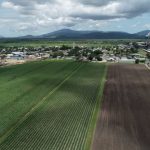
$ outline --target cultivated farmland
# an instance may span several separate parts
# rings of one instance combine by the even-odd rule
[[[104,93],[104,97],[102,107],[96,129],[93,143],[92,150],[149,150],[150,148],[150,71],[143,65],[116,64],[118,65],[110,65],[108,69],[107,81],[105,86]]]
[[[94,127],[96,120],[96,114],[99,108],[100,98],[102,93],[106,70],[105,64],[89,63],[83,63],[67,61],[45,61],[43,62],[37,62],[14,66],[12,67],[0,68],[0,138],[0,149],[5,150],[10,150],[14,149],[23,150],[21,149],[30,150],[37,149],[48,150],[80,150],[87,149],[92,136]]]

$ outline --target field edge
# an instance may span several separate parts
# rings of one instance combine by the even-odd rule
[[[99,92],[97,93],[96,104],[95,108],[93,112],[89,126],[86,140],[84,150],[91,150],[92,145],[93,141],[94,133],[95,135],[96,126],[98,119],[98,118],[100,111],[103,95],[104,88],[106,80],[107,72],[108,68],[108,64],[105,64],[105,67],[103,76],[103,80],[100,80],[99,83],[99,90],[98,90]]]

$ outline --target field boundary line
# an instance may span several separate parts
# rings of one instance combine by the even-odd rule
[[[17,122],[7,131],[0,137],[0,144],[2,144],[7,137],[13,133],[16,129],[18,127],[34,112],[35,111],[45,102],[47,98],[57,91],[61,86],[75,74],[83,65],[84,64],[80,64],[74,71],[69,74],[71,75],[69,75],[59,84],[45,96],[43,97],[41,101],[40,101],[34,106],[21,118],[20,118],[18,122]]]
[[[106,65],[104,70],[103,79],[104,80],[100,80],[99,83],[98,93],[97,94],[95,107],[91,117],[87,133],[87,137],[85,142],[85,146],[84,149],[87,150],[91,150],[92,148],[93,139],[96,129],[96,127],[98,119],[101,109],[101,105],[103,97],[103,94],[105,83],[107,80],[106,78],[108,69],[108,65],[106,64],[104,65]]]

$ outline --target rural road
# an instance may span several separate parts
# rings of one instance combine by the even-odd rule
[[[144,65],[138,65],[119,64],[115,65],[110,65],[108,70],[107,79],[106,85],[105,85],[103,101],[101,108],[95,133],[92,146],[92,150],[150,150],[150,70],[146,69]]]

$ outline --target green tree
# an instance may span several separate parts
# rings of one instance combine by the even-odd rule
[[[88,58],[88,60],[92,61],[94,57],[93,55],[89,55]]]
[[[99,56],[96,57],[97,61],[102,61],[103,59]]]

